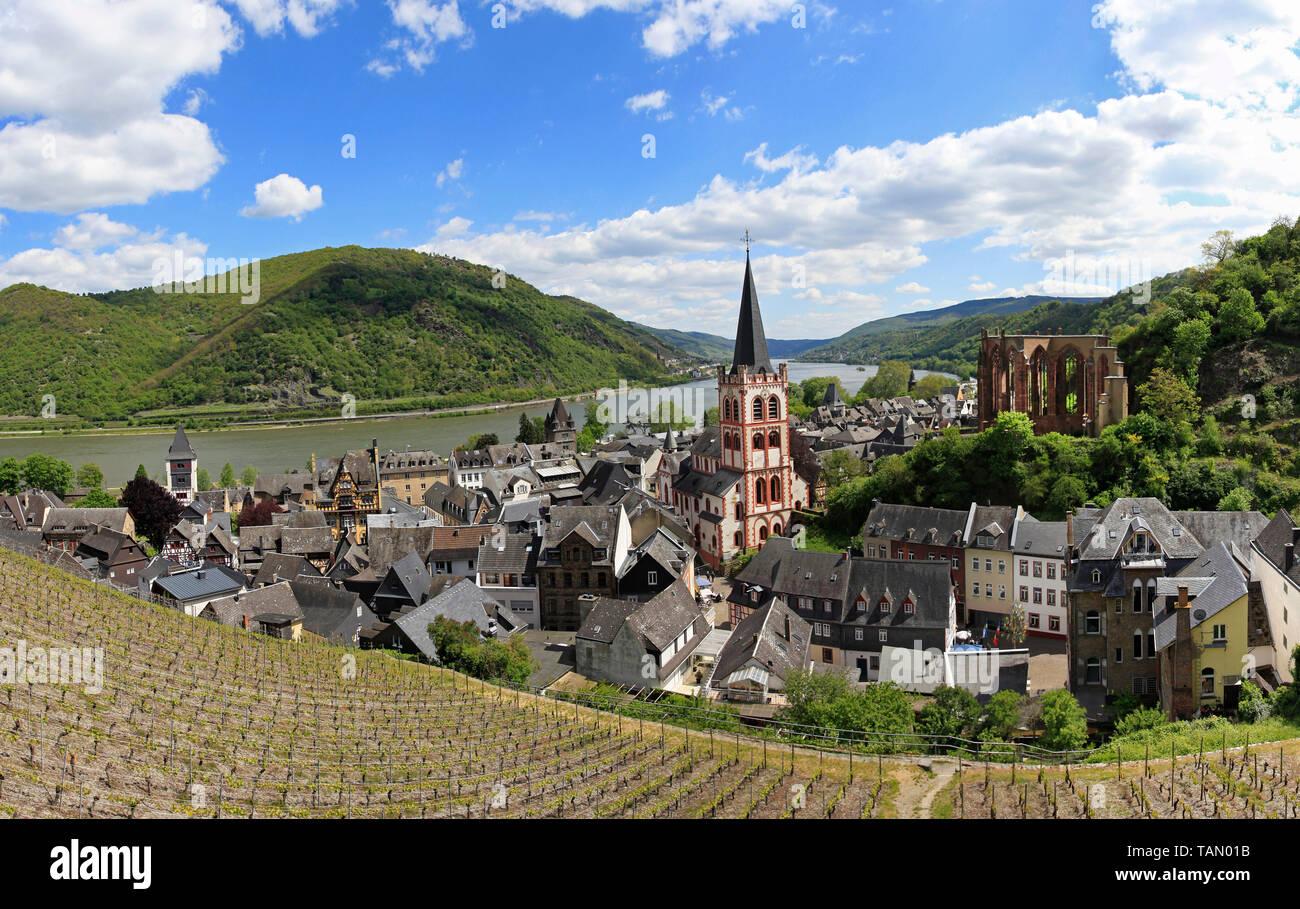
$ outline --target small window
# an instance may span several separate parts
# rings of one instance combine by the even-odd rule
[[[1085,633],[1090,634],[1100,634],[1100,616],[1097,610],[1090,610],[1086,613],[1085,620]]]
[[[647,583],[652,586],[658,584],[657,571],[647,571]]]

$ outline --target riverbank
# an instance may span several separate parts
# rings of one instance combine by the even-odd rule
[[[203,420],[195,421],[197,430],[250,430],[281,429],[315,424],[344,423],[358,420],[379,422],[412,417],[444,418],[474,416],[512,410],[519,410],[551,403],[558,397],[565,402],[579,402],[595,398],[599,391],[590,391],[576,394],[551,396],[528,400],[436,409],[394,411],[374,413],[354,413],[348,416],[298,416],[267,419],[222,422],[206,427]],[[156,424],[128,426],[69,427],[44,429],[0,430],[0,438],[36,438],[54,436],[124,436],[169,435],[174,431],[174,422],[161,422]],[[191,423],[183,413],[174,418],[190,427]]]

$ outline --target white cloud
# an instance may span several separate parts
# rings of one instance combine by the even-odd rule
[[[321,185],[306,186],[301,180],[286,173],[281,174],[257,184],[254,191],[256,204],[242,208],[239,213],[242,217],[257,218],[270,218],[289,217],[299,222],[303,214],[321,207],[324,201]]]
[[[927,293],[930,289],[914,281],[911,281],[895,288],[895,292],[912,294],[919,293]],[[915,301],[919,303],[922,301]]]
[[[7,222],[6,217],[0,212],[0,229],[2,229]]]
[[[991,281],[981,281],[979,275],[972,275],[969,280],[968,291],[976,293],[985,293],[994,289],[998,285]]]
[[[654,56],[673,57],[702,42],[710,50],[719,50],[739,34],[756,32],[759,26],[782,23],[791,28],[795,17],[794,5],[786,0],[514,0],[508,4],[513,22],[525,14],[548,10],[576,19],[597,11],[628,13],[651,19],[642,32],[642,45]],[[812,4],[813,17],[829,18],[835,10],[821,4]]]
[[[54,232],[52,248],[30,248],[0,261],[0,287],[26,282],[78,293],[147,286],[151,284],[160,261],[172,262],[177,251],[184,257],[205,257],[208,245],[183,233],[169,235],[162,230],[145,233],[130,225],[111,221],[101,213],[87,213]]]
[[[435,233],[435,239],[442,240],[458,237],[464,235],[473,222],[466,218],[457,216],[440,226]]]
[[[669,93],[662,89],[629,97],[624,104],[625,108],[634,113],[659,113],[659,119],[665,119],[672,114],[665,110],[670,97]]]
[[[534,221],[548,223],[559,218],[564,217],[557,213],[548,211],[525,210],[517,213],[512,220],[517,221]]]
[[[436,176],[436,186],[441,187],[448,181],[456,181],[460,179],[464,171],[464,158],[457,158],[446,165]]]
[[[474,33],[461,15],[457,0],[438,2],[434,0],[387,0],[394,24],[403,33],[385,46],[390,56],[371,60],[366,68],[387,79],[404,64],[417,72],[421,72],[435,61],[437,45],[457,40],[463,48],[473,43]]]
[[[184,114],[189,117],[195,117],[204,103],[208,100],[208,94],[201,88],[195,88],[190,91],[182,108]]]
[[[1284,111],[1290,110],[1300,89],[1300,59],[1295,52],[1300,29],[1300,6],[1289,0],[1106,0],[1097,6],[1092,24],[1110,30],[1112,50],[1124,65],[1127,78],[1142,92],[1161,86],[1194,97],[1237,109],[1250,108]]]
[[[10,0],[0,22],[0,120],[11,120],[0,131],[0,208],[70,212],[96,206],[144,202],[158,193],[198,188],[210,178],[223,161],[206,126],[192,117],[164,112],[164,99],[190,75],[216,73],[223,55],[237,48],[241,34],[228,13],[212,0],[85,0],[76,4],[49,3],[44,0]]]
[[[303,37],[314,37],[335,11],[343,5],[342,0],[233,0],[241,14],[251,23],[258,34],[263,36],[282,32],[286,21]]]
[[[783,170],[790,170],[795,174],[817,166],[818,160],[815,156],[802,153],[802,146],[794,148],[775,158],[767,158],[768,143],[764,142],[757,148],[745,154],[744,159],[746,163],[753,161],[755,166],[766,173],[771,173]]]

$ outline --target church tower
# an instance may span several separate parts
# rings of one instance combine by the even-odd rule
[[[746,265],[733,360],[730,370],[718,368],[720,466],[743,476],[735,520],[741,527],[741,549],[759,547],[769,536],[780,535],[789,528],[792,508],[802,507],[806,498],[802,481],[797,483],[790,456],[787,364],[774,369],[770,361],[747,246]]]
[[[164,474],[166,478],[168,491],[183,505],[189,504],[193,499],[197,490],[197,455],[193,450],[184,432],[182,424],[178,423],[173,441],[168,452]]]

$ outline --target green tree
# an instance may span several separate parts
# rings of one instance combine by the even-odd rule
[[[896,360],[884,360],[879,366],[876,374],[867,380],[854,398],[854,403],[873,398],[892,398],[907,395],[911,376],[911,368],[907,362]]]
[[[1242,487],[1236,487],[1220,499],[1215,507],[1217,511],[1250,511],[1253,506],[1253,500],[1251,494]]]
[[[991,697],[985,708],[978,736],[985,741],[1008,741],[1019,724],[1024,697],[1013,690],[1005,689],[997,692]]]
[[[68,462],[40,453],[33,453],[25,458],[22,463],[23,479],[26,486],[35,489],[47,490],[61,497],[73,485],[74,469]]]
[[[950,739],[961,738],[973,732],[981,714],[979,703],[966,689],[941,685],[933,691],[932,699],[919,713],[916,720],[916,729],[918,733]],[[942,740],[933,744],[934,750],[939,751],[956,746],[957,742]]]
[[[494,680],[500,679],[519,684],[525,683],[538,666],[521,636],[513,636],[504,643],[495,639],[484,639],[478,625],[473,621],[458,622],[446,616],[437,616],[428,629],[436,650],[439,663],[452,669],[478,678]]]
[[[715,406],[706,409],[703,419],[703,427],[720,426],[720,408]]]
[[[244,468],[241,475],[241,484],[247,487],[253,487],[259,474],[258,468],[250,465]]]
[[[21,491],[23,487],[23,473],[22,464],[17,457],[9,456],[0,461],[0,493],[12,495]]]
[[[827,483],[828,490],[834,490],[850,479],[864,476],[868,473],[867,463],[847,449],[835,449],[830,452],[822,463],[822,471]]]
[[[118,507],[118,501],[115,497],[101,489],[91,489],[84,497],[75,503],[75,507],[92,508],[111,508]]]
[[[1221,344],[1230,344],[1249,339],[1264,328],[1264,319],[1259,313],[1253,297],[1249,291],[1243,288],[1234,288],[1220,307],[1217,321],[1218,335]]]
[[[104,481],[103,471],[98,465],[92,462],[85,462],[78,469],[76,473],[76,485],[88,489],[101,489]]]
[[[917,399],[927,399],[938,397],[942,392],[943,388],[948,387],[954,384],[954,380],[941,374],[932,372],[919,379],[911,392],[912,396]]]
[[[1086,713],[1073,694],[1063,689],[1046,692],[1040,699],[1041,719],[1044,729],[1040,742],[1043,748],[1058,751],[1081,750],[1087,743]]]
[[[206,468],[198,468],[196,472],[196,486],[199,491],[207,491],[212,488],[212,484],[209,472]]]
[[[1210,343],[1212,330],[1211,322],[1202,313],[1202,317],[1190,318],[1180,322],[1174,327],[1172,341],[1159,358],[1160,362],[1177,375],[1186,379],[1193,379],[1197,376],[1201,360]]]
[[[228,489],[235,486],[235,475],[233,467],[228,461],[223,466],[219,476],[219,482],[222,488]]]
[[[1200,414],[1201,404],[1194,390],[1178,375],[1162,367],[1157,367],[1152,370],[1147,381],[1137,388],[1143,410],[1162,420],[1173,422],[1185,421],[1193,423]]]
[[[498,435],[495,433],[478,433],[470,436],[466,444],[458,447],[457,450],[479,450],[491,446],[500,444]]]
[[[584,416],[584,427],[592,429],[592,434],[598,439],[603,438],[609,429],[609,423],[601,419],[601,407],[595,400],[587,403]]]
[[[545,439],[545,417],[531,418],[526,413],[520,412],[519,427],[515,441],[531,445],[544,443]]]
[[[139,464],[133,478],[147,478],[148,474],[143,464]]]

